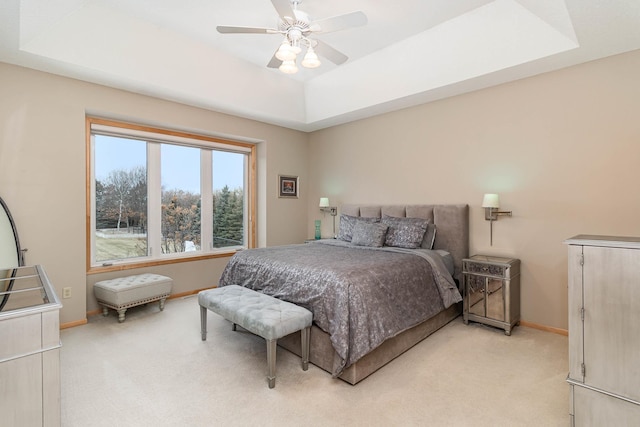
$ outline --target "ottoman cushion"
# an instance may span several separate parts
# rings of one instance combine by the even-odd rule
[[[266,339],[277,339],[311,326],[313,315],[309,310],[291,303],[236,285],[231,285],[202,291],[198,295],[199,304],[249,331]]]

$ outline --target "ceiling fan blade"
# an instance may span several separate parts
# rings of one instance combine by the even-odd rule
[[[361,11],[358,11],[350,13],[311,22],[310,28],[314,32],[326,33],[361,26],[366,25],[368,21],[367,16]]]
[[[282,61],[275,56],[275,52],[270,61],[267,65],[268,68],[279,68],[282,63]]]
[[[296,18],[293,9],[291,8],[291,4],[290,0],[271,0],[273,5],[281,19],[287,22],[292,23],[294,22]]]
[[[249,27],[225,26],[217,26],[217,32],[224,34],[233,34],[231,33],[240,34],[252,33],[261,34],[275,34],[280,32],[274,29],[265,28]]]
[[[314,48],[317,54],[324,57],[337,65],[340,65],[348,60],[348,57],[341,52],[330,46],[329,45],[318,40],[314,40],[315,44]]]

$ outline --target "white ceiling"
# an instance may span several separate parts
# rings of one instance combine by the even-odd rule
[[[319,68],[288,75],[266,67],[283,36],[267,34],[218,34],[216,25],[277,27],[278,16],[270,0],[0,0],[0,61],[6,62],[300,130],[310,131],[467,92],[640,48],[640,0],[419,0],[386,1],[376,0],[304,0],[299,7],[315,20],[361,10],[369,17],[366,26],[320,35],[316,37],[349,56],[349,61],[339,66],[324,60]]]

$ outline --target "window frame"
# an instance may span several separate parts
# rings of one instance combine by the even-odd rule
[[[230,151],[245,151],[247,156],[247,168],[244,189],[247,220],[246,241],[247,248],[254,248],[256,240],[256,217],[255,213],[257,196],[256,175],[256,144],[209,135],[150,126],[91,116],[86,116],[85,124],[86,138],[86,270],[88,274],[93,274],[186,262],[232,256],[238,250],[221,248],[202,250],[195,254],[189,253],[181,253],[169,255],[152,254],[145,257],[113,262],[109,265],[92,265],[93,252],[92,237],[94,233],[92,222],[95,216],[94,205],[94,192],[95,186],[93,172],[92,126],[103,126],[115,128],[122,132],[122,137],[126,139],[127,131],[132,135],[139,133],[150,133],[167,137],[161,142],[170,144],[172,140],[178,140],[185,138],[205,147],[210,144],[212,149],[228,146]],[[201,232],[206,232],[206,226]],[[201,194],[205,189],[201,189]]]

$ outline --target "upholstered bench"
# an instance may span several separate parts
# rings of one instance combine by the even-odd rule
[[[173,282],[171,278],[156,274],[146,273],[144,274],[123,277],[97,282],[94,286],[94,293],[97,300],[103,307],[103,315],[108,316],[108,308],[112,308],[118,312],[118,322],[125,322],[125,313],[128,308],[156,301],[159,301],[160,310],[163,310],[166,298],[170,296]]]
[[[201,318],[201,332],[202,340],[206,341],[207,325],[207,308],[233,323],[233,330],[239,325],[246,330],[265,339],[267,346],[268,382],[269,388],[275,387],[275,377],[276,347],[278,339],[295,332],[301,331],[302,345],[302,367],[305,372],[308,368],[309,356],[309,337],[312,320],[312,314],[309,310],[296,305],[238,285],[231,285],[199,292],[198,296]]]

